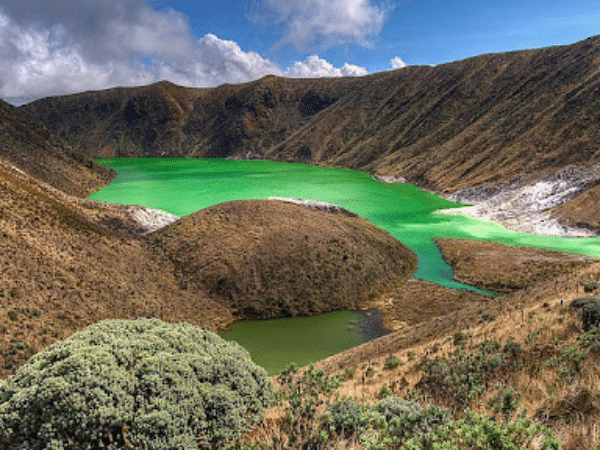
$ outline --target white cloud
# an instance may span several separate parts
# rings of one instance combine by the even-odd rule
[[[400,57],[396,56],[390,62],[392,68],[394,69],[398,69],[407,67],[407,65]]]
[[[279,42],[278,46],[284,46],[290,44],[300,49],[315,44],[324,48],[347,43],[356,43],[366,47],[372,46],[373,38],[380,33],[384,22],[390,11],[390,7],[383,7],[372,4],[371,0],[309,0],[301,2],[291,2],[287,0],[262,0],[258,7],[262,13],[261,17],[271,17],[271,21],[286,24],[286,34]]]
[[[128,5],[117,4],[112,12],[103,6],[97,16],[107,19],[101,24],[92,17],[91,22],[98,25],[87,34],[77,29],[85,20],[74,27],[72,23],[65,25],[57,20],[50,22],[37,18],[37,23],[27,23],[25,12],[15,20],[0,10],[0,98],[18,105],[46,96],[70,94],[87,90],[99,90],[117,86],[131,86],[144,85],[165,79],[181,85],[195,87],[209,87],[227,83],[246,82],[270,74],[295,77],[347,76],[367,74],[367,69],[346,63],[340,69],[315,55],[294,64],[286,70],[255,52],[245,51],[234,41],[221,39],[213,34],[207,34],[199,39],[194,39],[186,16],[171,9],[159,12],[149,8],[137,0],[131,0]],[[81,8],[82,3],[69,0],[73,9]],[[67,19],[72,16],[66,8],[62,13]],[[106,3],[89,0],[86,4],[96,2],[98,8]]]
[[[346,63],[342,68],[335,68],[332,64],[316,55],[310,55],[305,61],[299,62],[295,62],[293,66],[287,70],[286,76],[296,78],[321,77],[359,76],[369,74],[365,68]]]

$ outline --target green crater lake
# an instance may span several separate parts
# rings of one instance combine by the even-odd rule
[[[414,276],[454,289],[478,290],[470,286],[454,281],[452,269],[444,262],[433,238],[454,238],[493,241],[504,244],[536,247],[597,257],[600,256],[600,238],[570,238],[534,235],[509,231],[496,224],[457,215],[433,214],[437,210],[465,206],[425,192],[410,184],[385,183],[373,179],[369,174],[355,170],[323,167],[296,163],[286,163],[258,160],[187,159],[138,158],[134,159],[102,159],[97,161],[116,170],[118,174],[110,185],[91,195],[90,199],[113,203],[142,205],[163,210],[179,216],[184,216],[204,208],[227,201],[246,199],[265,199],[272,196],[299,198],[330,202],[358,214],[386,231],[415,252],[418,257],[418,269]],[[250,350],[258,362],[258,352],[268,352],[268,348],[257,342],[244,344],[239,336],[235,339],[247,347],[263,350]],[[259,330],[262,325],[248,325],[250,336],[265,335],[265,343],[273,342],[274,338]],[[348,328],[355,315],[337,327],[339,333]],[[357,344],[349,337],[347,349]],[[321,359],[314,355],[305,361]],[[287,361],[300,363],[293,358]],[[292,327],[292,322],[283,322]]]
[[[300,367],[359,345],[369,340],[385,334],[363,312],[345,311],[336,311],[311,317],[284,318],[259,321],[244,321],[231,324],[228,330],[220,335],[225,339],[237,342],[249,351],[254,362],[266,369],[270,375],[278,374],[292,362]],[[366,314],[375,314],[376,312],[372,310]]]

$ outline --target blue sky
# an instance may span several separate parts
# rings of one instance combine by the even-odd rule
[[[450,2],[435,0],[313,0],[297,3],[286,0],[228,0],[199,2],[186,0],[39,0],[0,0],[0,98],[17,105],[42,97],[120,86],[142,85],[165,79],[181,85],[203,87],[250,81],[268,74],[293,77],[357,76],[414,65],[440,64],[482,54],[573,43],[600,33],[600,1],[506,0],[457,0]]]
[[[378,32],[367,35],[365,44],[339,37],[339,44],[327,47],[322,38],[312,42],[302,42],[282,48],[277,46],[288,30],[285,22],[277,23],[272,12],[261,22],[253,20],[253,15],[260,11],[251,7],[254,2],[247,0],[237,1],[205,2],[200,9],[195,1],[171,0],[153,4],[171,7],[188,15],[196,37],[212,32],[221,38],[234,40],[245,49],[254,50],[285,67],[313,52],[339,68],[346,62],[366,68],[369,73],[390,69],[390,60],[397,56],[410,65],[440,64],[482,54],[573,43],[600,33],[600,1],[502,0],[457,1],[421,0],[374,1],[361,3],[380,9],[385,15]],[[362,2],[339,2],[347,4],[359,4]]]

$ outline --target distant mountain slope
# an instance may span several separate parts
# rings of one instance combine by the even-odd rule
[[[287,79],[270,76],[250,83],[206,89],[183,88],[166,82],[135,88],[121,88],[41,99],[18,108],[40,118],[57,134],[91,157],[122,156],[260,157],[349,167],[403,177],[424,187],[443,192],[487,182],[497,184],[521,177],[525,180],[552,173],[568,165],[588,165],[599,161],[600,121],[600,37],[594,37],[572,45],[482,56],[434,67],[413,67],[361,77],[318,79]]]
[[[112,170],[94,163],[91,159],[75,149],[63,139],[55,137],[42,122],[26,114],[9,104],[0,100],[0,158],[14,165],[54,187],[68,193],[80,196],[87,196],[91,192],[105,185],[113,178],[114,174]]]

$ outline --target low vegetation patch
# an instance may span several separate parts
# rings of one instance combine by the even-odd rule
[[[33,357],[0,385],[0,447],[5,448],[9,444],[32,450],[51,449],[84,449],[107,448],[112,449],[141,448],[149,450],[215,448],[238,438],[255,423],[262,421],[272,393],[272,387],[266,371],[253,364],[247,351],[235,343],[226,342],[215,334],[189,324],[169,324],[156,319],[139,319],[134,321],[109,320],[98,323],[75,334],[65,341],[55,343]]]
[[[396,450],[448,450],[471,449],[486,450],[507,449],[514,450],[528,448],[561,449],[560,442],[549,429],[538,422],[520,417],[511,421],[512,412],[519,399],[516,392],[507,390],[499,399],[499,410],[505,418],[504,423],[492,417],[476,413],[468,408],[454,412],[446,408],[390,395],[373,404],[364,402],[351,396],[340,399],[338,389],[341,383],[339,378],[325,375],[322,370],[316,370],[311,366],[301,374],[293,365],[278,377],[281,389],[277,394],[277,405],[285,410],[285,415],[279,426],[279,433],[273,433],[273,428],[263,430],[262,439],[250,439],[228,446],[227,450],[306,449],[314,450],[337,448],[343,449]]]
[[[571,303],[571,307],[579,311],[580,312],[583,328],[587,331],[594,327],[600,326],[600,298],[594,297],[583,297],[575,299]]]

